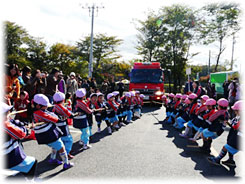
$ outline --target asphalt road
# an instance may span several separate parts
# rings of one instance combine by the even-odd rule
[[[206,159],[209,156],[201,152],[196,148],[190,148],[185,145],[189,144],[187,140],[179,137],[179,132],[169,125],[162,127],[161,121],[165,118],[164,115],[165,108],[151,107],[148,106],[143,108],[143,116],[139,119],[115,132],[111,135],[107,135],[107,131],[105,123],[103,123],[101,134],[95,133],[91,141],[92,148],[88,150],[83,151],[78,143],[80,136],[80,131],[71,127],[71,132],[74,140],[73,149],[74,159],[71,161],[76,165],[72,168],[63,172],[62,166],[50,166],[47,161],[51,150],[47,145],[38,145],[36,141],[27,141],[23,143],[26,154],[35,157],[38,161],[38,165],[37,174],[42,181],[51,181],[63,179],[141,179],[158,179],[163,180],[170,179],[183,179],[203,181],[213,181],[221,179],[236,179],[241,177],[241,167],[239,164],[241,157],[241,152],[234,156],[237,166],[234,170],[224,166],[215,166],[208,163]],[[213,141],[213,146],[212,153],[217,154],[226,142],[226,138],[228,133],[228,128],[219,138]],[[94,123],[93,132],[97,131],[96,123]],[[202,144],[200,139],[198,144]]]

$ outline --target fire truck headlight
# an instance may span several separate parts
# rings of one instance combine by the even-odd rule
[[[160,96],[164,94],[162,93],[164,92],[158,91],[154,93],[156,94],[154,95]]]

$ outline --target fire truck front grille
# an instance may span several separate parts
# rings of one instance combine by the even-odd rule
[[[135,91],[138,91],[142,94],[150,96],[148,95],[155,95],[153,94],[157,91],[156,90],[150,89],[135,89]]]

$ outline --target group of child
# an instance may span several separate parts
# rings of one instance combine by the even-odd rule
[[[110,134],[126,124],[132,123],[132,117],[140,118],[143,104],[144,95],[137,91],[126,92],[124,96],[120,97],[118,90],[110,93],[106,96],[107,100],[106,101],[103,93],[92,93],[89,98],[86,99],[86,88],[81,88],[76,91],[76,102],[73,110],[69,95],[66,95],[60,92],[57,92],[53,95],[54,105],[50,104],[48,97],[42,94],[36,94],[30,104],[26,99],[26,93],[21,94],[21,98],[19,104],[21,104],[22,108],[15,104],[15,109],[27,111],[17,114],[15,119],[13,119],[9,116],[13,107],[3,103],[2,106],[2,113],[5,114],[5,126],[4,128],[7,138],[4,145],[4,151],[7,163],[7,169],[16,170],[21,172],[28,177],[33,178],[36,169],[37,161],[35,158],[27,156],[25,154],[19,140],[23,139],[29,136],[34,129],[35,138],[39,144],[45,144],[51,148],[51,152],[50,159],[47,161],[51,164],[59,165],[63,164],[63,168],[64,170],[74,166],[69,160],[74,157],[71,153],[73,143],[73,139],[69,130],[69,124],[81,131],[81,138],[79,142],[83,149],[85,150],[91,147],[89,141],[92,135],[93,114],[97,123],[98,131],[99,134],[101,131],[101,125],[102,121],[106,122],[108,133]],[[28,114],[31,114],[34,122],[30,124],[26,123]],[[56,158],[57,151],[62,161]],[[25,105],[22,103],[25,99]]]
[[[199,99],[196,94],[192,93],[188,95],[176,94],[176,96],[172,93],[167,96],[163,95],[162,97],[163,103],[166,109],[166,118],[163,122],[163,126],[167,124],[170,124],[178,130],[183,131],[184,129],[184,133],[180,133],[179,136],[187,139],[192,142],[196,143],[197,140],[201,138],[203,140],[203,144],[200,148],[203,152],[210,153],[211,144],[213,140],[222,135],[227,125],[231,127],[227,139],[227,143],[222,149],[217,157],[208,157],[209,162],[216,165],[220,165],[220,160],[229,152],[229,159],[221,163],[230,166],[236,166],[233,157],[240,149],[240,139],[242,135],[240,125],[240,118],[242,107],[243,102],[241,100],[236,102],[231,108],[236,113],[236,117],[231,120],[231,124],[229,121],[228,109],[229,103],[226,99],[222,98],[217,101],[214,99],[206,95],[202,95]]]

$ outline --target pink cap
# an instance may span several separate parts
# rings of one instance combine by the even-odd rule
[[[191,102],[187,97],[184,102],[186,104],[190,104]]]
[[[56,103],[57,102],[61,101],[65,99],[65,94],[61,92],[57,92],[53,95],[53,99]]]
[[[1,102],[1,113],[6,113],[7,112],[12,108],[14,107],[12,106],[10,106],[3,102]]]
[[[100,92],[98,93],[97,94],[98,98],[100,96],[104,96],[104,94]]]
[[[189,95],[182,95],[182,99],[184,100],[189,97],[187,96]]]
[[[76,97],[81,98],[85,96],[86,94],[86,89],[85,88],[81,88],[77,90],[76,93]]]
[[[174,98],[176,96],[172,93],[171,93],[167,96]]]
[[[126,92],[125,95],[127,97],[131,97],[131,93],[130,92]]]
[[[135,96],[135,92],[134,91],[130,91],[132,97]]]
[[[198,98],[197,97],[197,95],[193,93],[189,95],[188,98],[193,100],[194,99]]]
[[[114,96],[117,96],[119,93],[119,91],[116,91],[112,92]]]
[[[241,101],[237,101],[231,108],[234,110],[241,110],[243,102],[240,100]]]
[[[207,101],[209,98],[210,97],[206,95],[202,95],[201,98],[202,100]]]
[[[141,94],[140,93],[140,98],[145,98],[145,95]]]
[[[214,98],[211,98],[207,99],[207,100],[204,105],[208,106],[208,105],[212,106],[216,105],[216,100],[212,99]]]
[[[135,91],[135,94],[140,94],[140,91]]]
[[[51,104],[50,105],[48,97],[42,94],[36,94],[34,97],[34,102],[41,105],[46,106],[50,106]]]
[[[182,98],[182,94],[179,93],[174,96],[177,98]]]
[[[91,93],[90,97],[91,99],[94,95],[95,96],[97,97],[97,93]]]
[[[167,98],[165,94],[164,96],[163,94],[162,99],[166,99]]]
[[[224,107],[228,107],[229,103],[228,100],[224,99],[226,98],[222,98],[218,100],[217,104],[220,106]]]
[[[109,93],[107,96],[107,99],[109,99],[115,96],[114,95],[113,93]]]

